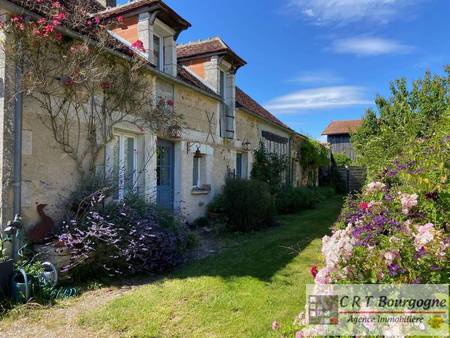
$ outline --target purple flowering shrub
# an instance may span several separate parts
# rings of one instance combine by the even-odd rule
[[[323,238],[322,252],[325,258],[325,267],[315,275],[315,281],[320,284],[337,283],[390,283],[394,282],[409,283],[447,283],[449,279],[449,259],[450,239],[449,232],[450,192],[448,182],[450,145],[448,120],[443,122],[432,136],[425,139],[418,139],[391,162],[390,166],[386,168],[367,185],[361,194],[349,197],[339,220],[336,224],[332,235]]]
[[[130,196],[120,203],[104,203],[105,195],[100,192],[91,195],[83,204],[81,213],[74,219],[64,223],[60,230],[59,239],[71,251],[71,264],[63,269],[68,271],[73,278],[80,279],[88,277],[111,277],[142,273],[159,273],[170,269],[182,262],[183,256],[187,243],[187,232],[174,216],[157,208],[138,197]]]

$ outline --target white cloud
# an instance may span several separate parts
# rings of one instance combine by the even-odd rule
[[[386,23],[392,20],[399,13],[401,9],[408,5],[418,2],[418,0],[288,0],[289,7],[299,10],[305,16],[311,19],[318,24],[345,24],[353,22],[366,21],[373,23]]]
[[[318,71],[309,71],[300,73],[297,77],[289,80],[289,82],[297,82],[307,84],[330,84],[340,82],[342,82],[342,78],[337,75],[333,72],[325,70],[320,70]]]
[[[413,47],[394,40],[375,37],[353,37],[355,38],[339,39],[334,41],[332,48],[336,53],[350,54],[354,54],[366,56],[389,54],[403,54],[411,52],[414,48]]]
[[[325,87],[302,90],[283,96],[271,100],[266,106],[267,109],[279,114],[290,114],[305,110],[328,109],[359,105],[370,105],[372,102],[366,98],[366,91],[363,87],[353,86],[336,86],[332,87]]]

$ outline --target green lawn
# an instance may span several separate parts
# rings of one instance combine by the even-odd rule
[[[79,324],[95,329],[100,329],[127,337],[277,337],[271,329],[272,320],[276,320],[283,324],[291,324],[295,316],[304,309],[305,284],[313,282],[309,270],[311,264],[321,264],[320,248],[322,236],[328,233],[341,208],[341,199],[332,198],[316,209],[281,218],[281,226],[257,233],[238,236],[239,246],[227,250],[216,256],[205,259],[180,269],[159,282],[141,287],[103,307],[83,315]]]

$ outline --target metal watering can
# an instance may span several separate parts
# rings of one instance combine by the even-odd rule
[[[12,277],[11,286],[11,291],[12,297],[15,302],[22,303],[26,303],[31,297],[32,283],[28,278],[26,273],[23,269],[19,269]]]

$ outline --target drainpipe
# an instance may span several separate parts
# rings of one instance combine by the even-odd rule
[[[22,172],[22,129],[23,107],[23,98],[21,82],[22,80],[22,71],[20,62],[16,65],[15,76],[15,93],[14,116],[14,151],[13,184],[13,212],[16,226],[20,224],[15,221],[20,220],[22,206],[21,205]],[[17,259],[18,243],[18,236],[20,229],[17,229],[12,239],[13,259]]]
[[[294,161],[292,157],[292,145],[294,141],[294,140],[291,136],[289,139],[289,179],[289,185],[293,186],[294,184],[294,180],[293,173],[294,173],[293,169]]]

